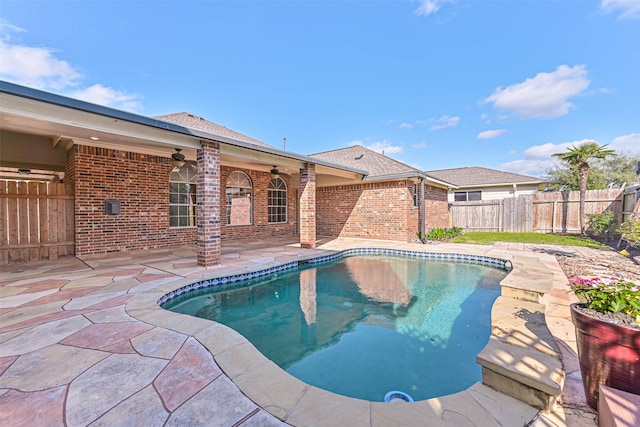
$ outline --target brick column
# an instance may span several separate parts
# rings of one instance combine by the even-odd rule
[[[220,199],[220,145],[214,142],[206,141],[201,141],[201,148],[197,154],[197,168],[198,172],[197,183],[197,261],[200,266],[212,266],[220,263],[221,253],[221,240],[220,217],[221,212]]]
[[[300,169],[300,243],[303,248],[316,248],[316,190],[315,165],[307,163],[304,169]]]

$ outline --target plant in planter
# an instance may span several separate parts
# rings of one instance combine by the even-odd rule
[[[571,304],[572,319],[575,326],[579,360],[587,402],[591,407],[596,408],[599,388],[601,384],[632,393],[640,395],[640,286],[630,281],[618,278],[604,279],[597,278],[587,279],[572,276],[571,285],[572,290],[582,302]]]

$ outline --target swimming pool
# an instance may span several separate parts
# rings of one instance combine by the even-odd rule
[[[470,263],[393,256],[349,256],[335,263],[296,268],[289,272],[281,271],[256,282],[245,282],[229,284],[230,280],[219,280],[213,287],[232,287],[221,292],[205,288],[180,295],[182,291],[167,298],[162,307],[217,321],[237,330],[280,367],[307,383],[340,394],[372,401],[382,401],[388,391],[400,390],[419,400],[453,393],[465,389],[481,379],[481,369],[475,362],[476,355],[485,346],[490,334],[490,309],[499,292],[499,282],[507,272],[482,260],[462,260]]]

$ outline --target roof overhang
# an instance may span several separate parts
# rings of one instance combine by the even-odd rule
[[[417,183],[423,180],[427,183],[433,186],[446,189],[457,188],[455,185],[442,181],[433,178],[423,173],[417,172],[407,172],[403,173],[391,174],[386,175],[368,176],[363,179],[364,182],[375,182],[399,180],[412,180]]]
[[[221,164],[259,170],[269,171],[275,164],[281,172],[295,175],[307,164],[316,164],[316,174],[323,174],[349,181],[361,181],[368,172],[265,146],[253,144],[148,117],[90,103],[6,82],[0,80],[0,130],[37,136],[50,142],[50,146],[55,149],[59,147],[69,148],[74,144],[86,145],[160,156],[169,158],[178,147],[189,160],[194,160],[203,140],[220,142]],[[13,163],[6,142],[0,161],[4,164]]]
[[[514,185],[518,186],[527,185],[539,185],[544,183],[547,181],[541,180],[539,181],[517,182],[491,183],[492,184],[482,184],[464,185],[460,185],[456,188],[477,188],[498,187],[513,187]]]

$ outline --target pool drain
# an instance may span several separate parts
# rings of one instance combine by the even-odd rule
[[[414,402],[413,398],[409,395],[408,394],[401,391],[389,391],[385,396],[384,402],[390,402],[394,400],[401,400],[407,402]]]

